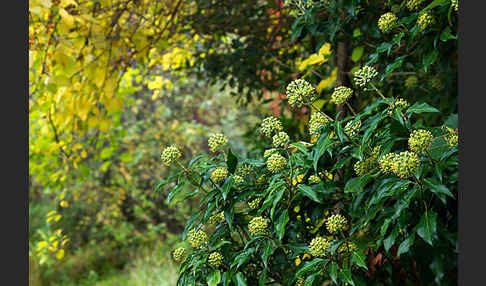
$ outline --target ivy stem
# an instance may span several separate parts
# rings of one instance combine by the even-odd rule
[[[348,102],[347,101],[345,102],[347,106],[353,114],[355,116],[357,116],[356,112],[354,110]]]
[[[390,106],[394,106],[393,105],[381,92],[381,91],[378,90],[374,84],[370,82],[371,87],[373,87],[373,89],[387,102]]]

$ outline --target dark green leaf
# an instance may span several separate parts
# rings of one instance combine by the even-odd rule
[[[285,227],[289,220],[288,210],[284,210],[281,214],[276,222],[276,225],[275,225],[277,233],[279,240],[282,240],[283,236],[284,238],[285,231]]]
[[[415,237],[414,235],[411,235],[405,239],[399,246],[397,253],[397,257],[398,257],[402,254],[408,252],[411,246],[413,245]]]
[[[299,184],[297,187],[300,192],[304,195],[308,197],[314,201],[320,203],[321,201],[318,196],[317,192],[315,191],[309,186],[303,184]]]
[[[240,272],[236,273],[236,274],[234,278],[234,282],[235,282],[237,286],[247,286],[246,278],[245,277],[243,273]]]
[[[426,103],[415,103],[415,104],[408,108],[406,112],[407,117],[408,116],[414,113],[421,114],[419,113],[432,112],[440,112],[439,110],[431,106]]]
[[[369,175],[366,175],[362,177],[356,177],[349,180],[348,181],[345,186],[344,188],[344,192],[347,193],[356,192],[360,192],[362,191],[364,186],[369,182],[371,178]]]
[[[235,171],[238,163],[238,160],[236,156],[232,153],[231,148],[228,151],[227,158],[227,162],[228,171],[232,174],[234,174]]]
[[[435,212],[428,210],[430,211],[425,212],[416,228],[417,228],[417,234],[421,237],[428,243],[433,246],[432,240],[432,236],[436,233],[437,229],[437,215]]]
[[[367,267],[366,261],[366,257],[364,253],[356,251],[354,251],[351,255],[351,262],[352,262],[361,267],[365,269],[369,269]]]
[[[208,286],[217,286],[221,280],[221,275],[219,270],[213,270],[215,271],[211,272],[207,278],[207,280]]]
[[[336,262],[332,262],[329,268],[329,275],[333,282],[337,284],[337,280],[338,266]]]

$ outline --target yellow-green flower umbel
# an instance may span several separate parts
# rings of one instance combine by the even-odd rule
[[[339,214],[334,214],[328,218],[326,222],[326,226],[327,230],[331,233],[336,233],[347,228],[347,221],[345,217]]]
[[[206,244],[208,240],[207,234],[202,230],[201,229],[197,231],[194,229],[192,229],[188,234],[189,243],[190,243],[192,247],[197,248],[199,248]]]
[[[260,127],[260,133],[266,137],[270,137],[273,133],[274,132],[278,132],[284,129],[280,121],[276,117],[272,116],[271,116],[264,119],[263,120]]]
[[[390,32],[396,27],[398,18],[397,17],[396,15],[390,12],[384,14],[379,18],[378,23],[378,27],[382,33],[386,33],[385,34]]]
[[[451,5],[456,12],[458,11],[458,0],[451,0]]]
[[[311,175],[308,180],[310,181],[308,182],[312,184],[316,184],[320,182],[321,182],[321,181],[320,177],[314,174],[315,175]]]
[[[420,161],[418,156],[415,152],[405,151],[401,152],[394,157],[391,168],[392,173],[393,173],[402,179],[405,179],[414,175],[418,170],[420,166]]]
[[[249,175],[254,171],[254,167],[252,165],[248,164],[243,164],[239,166],[238,167],[236,170],[236,174],[242,177],[245,177]]]
[[[181,153],[177,147],[173,145],[164,149],[161,155],[161,158],[163,162],[166,166],[169,166],[175,162],[181,157]]]
[[[266,163],[267,167],[271,172],[275,173],[279,171],[285,167],[287,163],[287,159],[279,154],[278,153],[274,153],[267,159]]]
[[[358,133],[361,126],[361,121],[353,122],[354,121],[350,121],[345,125],[344,132],[347,136],[352,137],[356,135]]]
[[[384,155],[383,155],[381,159],[379,161],[379,165],[381,172],[383,172],[385,174],[391,174],[392,172],[392,166],[396,156],[398,155],[395,153],[388,153]]]
[[[429,131],[422,129],[418,129],[420,130],[415,130],[411,133],[409,138],[408,140],[408,144],[410,149],[418,154],[422,154],[424,152],[430,147],[433,137],[432,133]]]
[[[262,217],[255,217],[249,222],[248,227],[250,234],[254,235],[261,234],[265,233],[267,229],[268,224],[266,219]]]
[[[283,147],[288,143],[289,139],[289,135],[285,132],[279,132],[273,136],[273,146],[277,148],[282,147]]]
[[[338,253],[342,254],[345,253],[351,253],[357,250],[358,249],[355,243],[351,242],[352,241],[348,241],[343,243],[338,247]]]
[[[208,141],[209,148],[211,152],[215,152],[219,147],[226,145],[228,141],[225,135],[221,133],[217,133],[219,134],[215,134],[211,135]]]
[[[301,277],[297,279],[295,283],[295,286],[304,286],[305,284],[305,279]]]
[[[216,183],[218,183],[224,181],[228,174],[228,170],[224,167],[216,167],[218,168],[214,168],[211,172],[210,178]]]
[[[175,249],[172,255],[174,260],[175,261],[180,263],[181,262],[185,259],[186,253],[186,252],[185,248],[181,247]]]
[[[444,84],[440,77],[436,75],[429,78],[428,83],[430,86],[432,88],[436,90],[440,90],[444,88]]]
[[[233,177],[234,182],[237,184],[243,183],[244,182],[244,178],[242,176],[238,175],[235,174]]]
[[[213,215],[208,219],[208,223],[213,225],[218,223],[223,222],[225,221],[224,212],[224,210]]]
[[[263,154],[264,159],[266,159],[272,155],[276,153],[278,153],[276,148],[272,148],[264,151],[264,156]]]
[[[222,264],[223,260],[223,255],[219,252],[215,251],[210,254],[208,260],[209,263],[212,267],[217,268]]]
[[[415,11],[419,10],[421,5],[422,5],[423,1],[424,0],[407,0],[406,5],[407,9],[411,11]]]
[[[417,24],[419,27],[421,31],[423,31],[435,22],[434,17],[427,12],[424,12],[419,16],[417,20]]]
[[[330,248],[330,244],[326,238],[320,236],[316,236],[318,237],[313,238],[309,245],[309,251],[313,256],[320,257],[324,256],[326,252]]]
[[[334,91],[331,96],[331,102],[337,104],[337,105],[345,103],[349,97],[351,97],[353,90],[350,88],[343,86],[339,86],[334,89]]]
[[[355,84],[363,88],[364,86],[365,88],[368,83],[370,83],[372,79],[378,75],[378,73],[375,68],[374,68],[370,66],[364,66],[356,72],[354,74],[354,80]]]
[[[286,94],[288,97],[289,104],[295,106],[300,107],[305,104],[313,101],[316,95],[316,92],[314,88],[310,83],[302,79],[298,79],[293,81],[287,86],[286,90]]]
[[[311,116],[309,122],[309,131],[311,135],[314,135],[320,127],[329,122],[330,122],[329,118],[319,112],[313,112]]]
[[[249,205],[250,209],[256,209],[258,208],[260,203],[262,199],[263,198],[258,198],[254,199],[252,201],[248,202],[248,207]]]
[[[405,87],[409,89],[415,87],[417,85],[418,81],[418,80],[417,76],[409,76],[405,81]]]

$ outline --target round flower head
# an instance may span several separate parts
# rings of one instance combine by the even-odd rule
[[[409,76],[405,81],[405,87],[410,89],[411,88],[415,87],[417,84],[418,80],[417,76]]]
[[[207,234],[202,230],[195,231],[195,229],[192,229],[188,234],[189,242],[193,248],[199,248],[206,244],[208,240]]]
[[[256,209],[258,208],[260,203],[262,199],[263,198],[258,197],[260,198],[253,199],[252,201],[248,202],[248,207],[249,205],[250,209]]]
[[[391,174],[392,170],[392,166],[396,156],[398,155],[395,153],[388,153],[384,155],[383,155],[381,159],[379,161],[379,167],[382,173],[383,172],[385,174]]]
[[[351,253],[357,250],[358,249],[355,243],[351,242],[352,241],[348,241],[343,243],[338,247],[338,253],[342,254],[345,253]]]
[[[268,225],[267,220],[262,217],[255,217],[249,222],[248,227],[250,234],[255,235],[265,233]]]
[[[266,183],[266,179],[267,179],[264,173],[262,176],[261,174],[261,176],[257,178],[256,183],[258,185],[264,185]]]
[[[215,251],[210,254],[208,260],[209,264],[214,268],[217,268],[222,264],[223,260],[223,255],[219,252]]]
[[[214,168],[211,172],[210,178],[216,183],[218,183],[224,181],[228,174],[228,172],[226,168],[224,167],[216,167],[218,168]]]
[[[316,96],[316,92],[313,86],[308,82],[302,79],[298,79],[293,81],[288,85],[286,89],[286,93],[288,97],[289,104],[295,106],[299,107],[306,103],[311,102],[314,98]]]
[[[420,167],[420,163],[418,155],[416,153],[408,151],[404,151],[395,156],[392,165],[392,172],[400,178],[405,179],[414,175]]]
[[[347,221],[345,217],[339,214],[336,214],[329,217],[326,222],[326,226],[327,230],[331,233],[337,233],[338,231],[345,230],[347,226]]]
[[[273,154],[277,154],[278,153],[276,148],[270,148],[272,149],[265,150],[264,155],[263,154],[264,159],[268,158],[269,157]]]
[[[186,250],[182,247],[178,247],[180,248],[175,249],[172,255],[174,260],[174,261],[178,262],[182,262],[184,259],[186,254]]]
[[[254,170],[253,166],[249,164],[245,164],[238,166],[238,168],[236,170],[236,174],[242,177],[245,177],[251,174]]]
[[[234,175],[233,178],[234,182],[237,184],[243,183],[244,182],[244,178],[239,175]]]
[[[295,283],[295,286],[304,286],[305,284],[305,278],[300,277],[300,278],[297,279]]]
[[[284,157],[276,153],[274,153],[268,158],[266,164],[267,164],[267,168],[272,172],[275,173],[282,169],[286,166],[287,162],[287,159]]]
[[[173,145],[164,149],[161,155],[161,158],[163,162],[166,166],[169,166],[175,162],[181,157],[181,153],[177,147]]]
[[[316,184],[320,182],[321,182],[321,180],[319,176],[315,175],[311,175],[308,180],[309,180],[309,183]]]
[[[215,152],[217,148],[218,148],[227,144],[228,141],[225,135],[221,133],[217,133],[219,134],[212,134],[208,140],[208,144],[211,152]]]
[[[311,116],[309,122],[309,133],[312,135],[314,135],[320,127],[329,122],[330,120],[320,112],[313,112]]]
[[[404,110],[407,108],[408,108],[409,104],[405,99],[399,98],[394,102],[394,104],[396,107],[401,109]]]
[[[408,10],[413,11],[419,10],[419,9],[423,2],[423,0],[407,0],[406,4],[406,8],[407,6]]]
[[[428,83],[430,86],[431,87],[436,90],[440,90],[444,88],[444,84],[440,77],[438,76],[434,76],[429,79]]]
[[[330,244],[327,240],[327,239],[320,236],[316,236],[318,237],[313,238],[309,246],[309,251],[313,256],[320,257],[324,256],[326,251],[330,248]]]
[[[361,126],[361,121],[360,121],[353,123],[353,121],[350,121],[345,125],[344,132],[347,136],[352,137],[356,135],[358,133]]]
[[[424,12],[419,16],[417,20],[417,24],[419,27],[421,31],[423,31],[428,27],[434,23],[434,17],[429,14],[430,13]]]
[[[395,28],[398,19],[396,15],[390,12],[384,14],[379,18],[378,23],[378,27],[382,33],[386,33],[385,34],[390,32]]]
[[[285,132],[279,132],[273,136],[273,146],[277,148],[279,147],[283,147],[288,143],[289,139],[289,137],[287,133]]]
[[[334,91],[331,96],[331,102],[337,104],[337,105],[342,104],[347,101],[348,98],[352,95],[353,91],[352,89],[344,86],[339,86],[334,89]]]
[[[363,176],[369,172],[372,169],[373,165],[373,161],[369,160],[369,157],[368,159],[361,161],[356,162],[354,166],[355,173],[359,176]]]
[[[418,154],[421,154],[429,148],[431,144],[433,137],[432,133],[429,131],[422,129],[418,129],[420,130],[414,130],[411,134],[408,140],[408,144],[410,149]]]
[[[366,87],[366,86],[372,79],[378,75],[378,73],[375,68],[369,66],[365,66],[361,68],[361,69],[354,73],[354,80],[355,84],[361,87]]]
[[[453,8],[457,13],[458,10],[458,0],[451,0],[451,4]]]
[[[446,130],[447,128],[448,133],[445,137],[445,139],[449,146],[452,147],[456,146],[458,143],[458,132],[452,128],[445,126]]]
[[[283,130],[283,128],[281,122],[276,117],[272,116],[271,116],[264,119],[263,120],[260,127],[260,133],[266,137],[270,137],[275,130],[277,132]]]
[[[225,211],[221,211],[216,214],[213,215],[209,218],[208,223],[212,225],[220,223],[225,221],[224,212]]]

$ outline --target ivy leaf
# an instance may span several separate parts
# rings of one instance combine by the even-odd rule
[[[362,191],[364,186],[369,182],[370,178],[370,176],[368,175],[366,175],[362,177],[356,177],[349,180],[348,181],[345,186],[344,188],[344,192],[347,193],[361,192]]]
[[[351,255],[351,262],[352,262],[361,267],[365,269],[368,269],[366,263],[366,257],[364,253],[356,251],[354,251]]]
[[[217,286],[219,283],[221,279],[221,275],[219,270],[213,270],[215,271],[211,272],[207,278],[207,280],[208,286]]]
[[[329,268],[329,275],[333,282],[337,284],[337,276],[338,266],[336,262],[332,262]]]
[[[340,273],[339,271],[339,276],[341,279],[342,280],[349,283],[349,284],[354,285],[354,280],[353,282],[352,277],[350,269],[346,267],[346,268],[341,269]]]
[[[182,186],[185,184],[185,181],[183,181],[181,182],[175,186],[169,194],[167,198],[167,203],[170,203],[171,199],[180,191]]]
[[[454,196],[446,186],[441,184],[434,184],[431,180],[427,179],[424,179],[424,181],[432,192],[437,195],[444,194],[449,196],[452,198],[454,198]]]
[[[245,278],[243,274],[244,273],[239,272],[237,273],[236,274],[233,279],[237,286],[247,286],[247,283]]]
[[[318,161],[320,158],[331,144],[331,139],[329,138],[329,134],[328,132],[324,132],[320,137],[318,141],[314,150],[313,163],[314,169],[317,173],[317,165]]]
[[[418,225],[417,226],[417,234],[421,237],[428,243],[433,246],[432,240],[432,236],[436,233],[437,229],[437,215],[435,212],[431,211],[427,211],[422,217]]]
[[[323,259],[319,258],[316,258],[311,261],[307,262],[305,262],[303,267],[299,269],[296,273],[296,277],[298,278],[304,275],[309,272],[314,272],[323,267],[326,263]]]
[[[273,248],[273,244],[271,240],[268,240],[262,252],[261,256],[264,263],[266,269],[268,267],[267,262],[268,264],[268,257],[272,254],[274,250]]]
[[[384,240],[384,246],[386,251],[390,251],[389,250],[394,243],[396,238],[397,238],[398,234],[398,227],[395,227],[392,231],[390,235]]]
[[[352,52],[351,58],[354,62],[358,62],[361,58],[364,52],[364,46],[357,46],[359,47],[355,47]]]
[[[321,201],[318,197],[318,195],[316,191],[315,191],[309,186],[301,184],[300,183],[297,187],[301,192],[304,195],[316,202],[321,203]]]
[[[226,161],[228,169],[228,170],[232,175],[235,172],[238,161],[237,157],[232,153],[231,148],[228,151],[227,157],[227,161]]]
[[[438,50],[437,49],[433,49],[432,51],[423,58],[423,67],[425,72],[427,72],[428,66],[429,66],[435,62],[439,54]]]
[[[415,235],[412,234],[403,241],[399,246],[397,253],[397,257],[398,257],[402,254],[408,252],[410,248],[413,244],[414,243]]]
[[[414,113],[418,114],[428,112],[440,112],[439,110],[431,106],[426,103],[415,103],[415,104],[408,108],[406,112],[406,115],[409,116]]]
[[[285,227],[289,220],[288,210],[284,210],[281,214],[276,222],[276,229],[279,240],[281,241],[284,236],[285,232]]]

